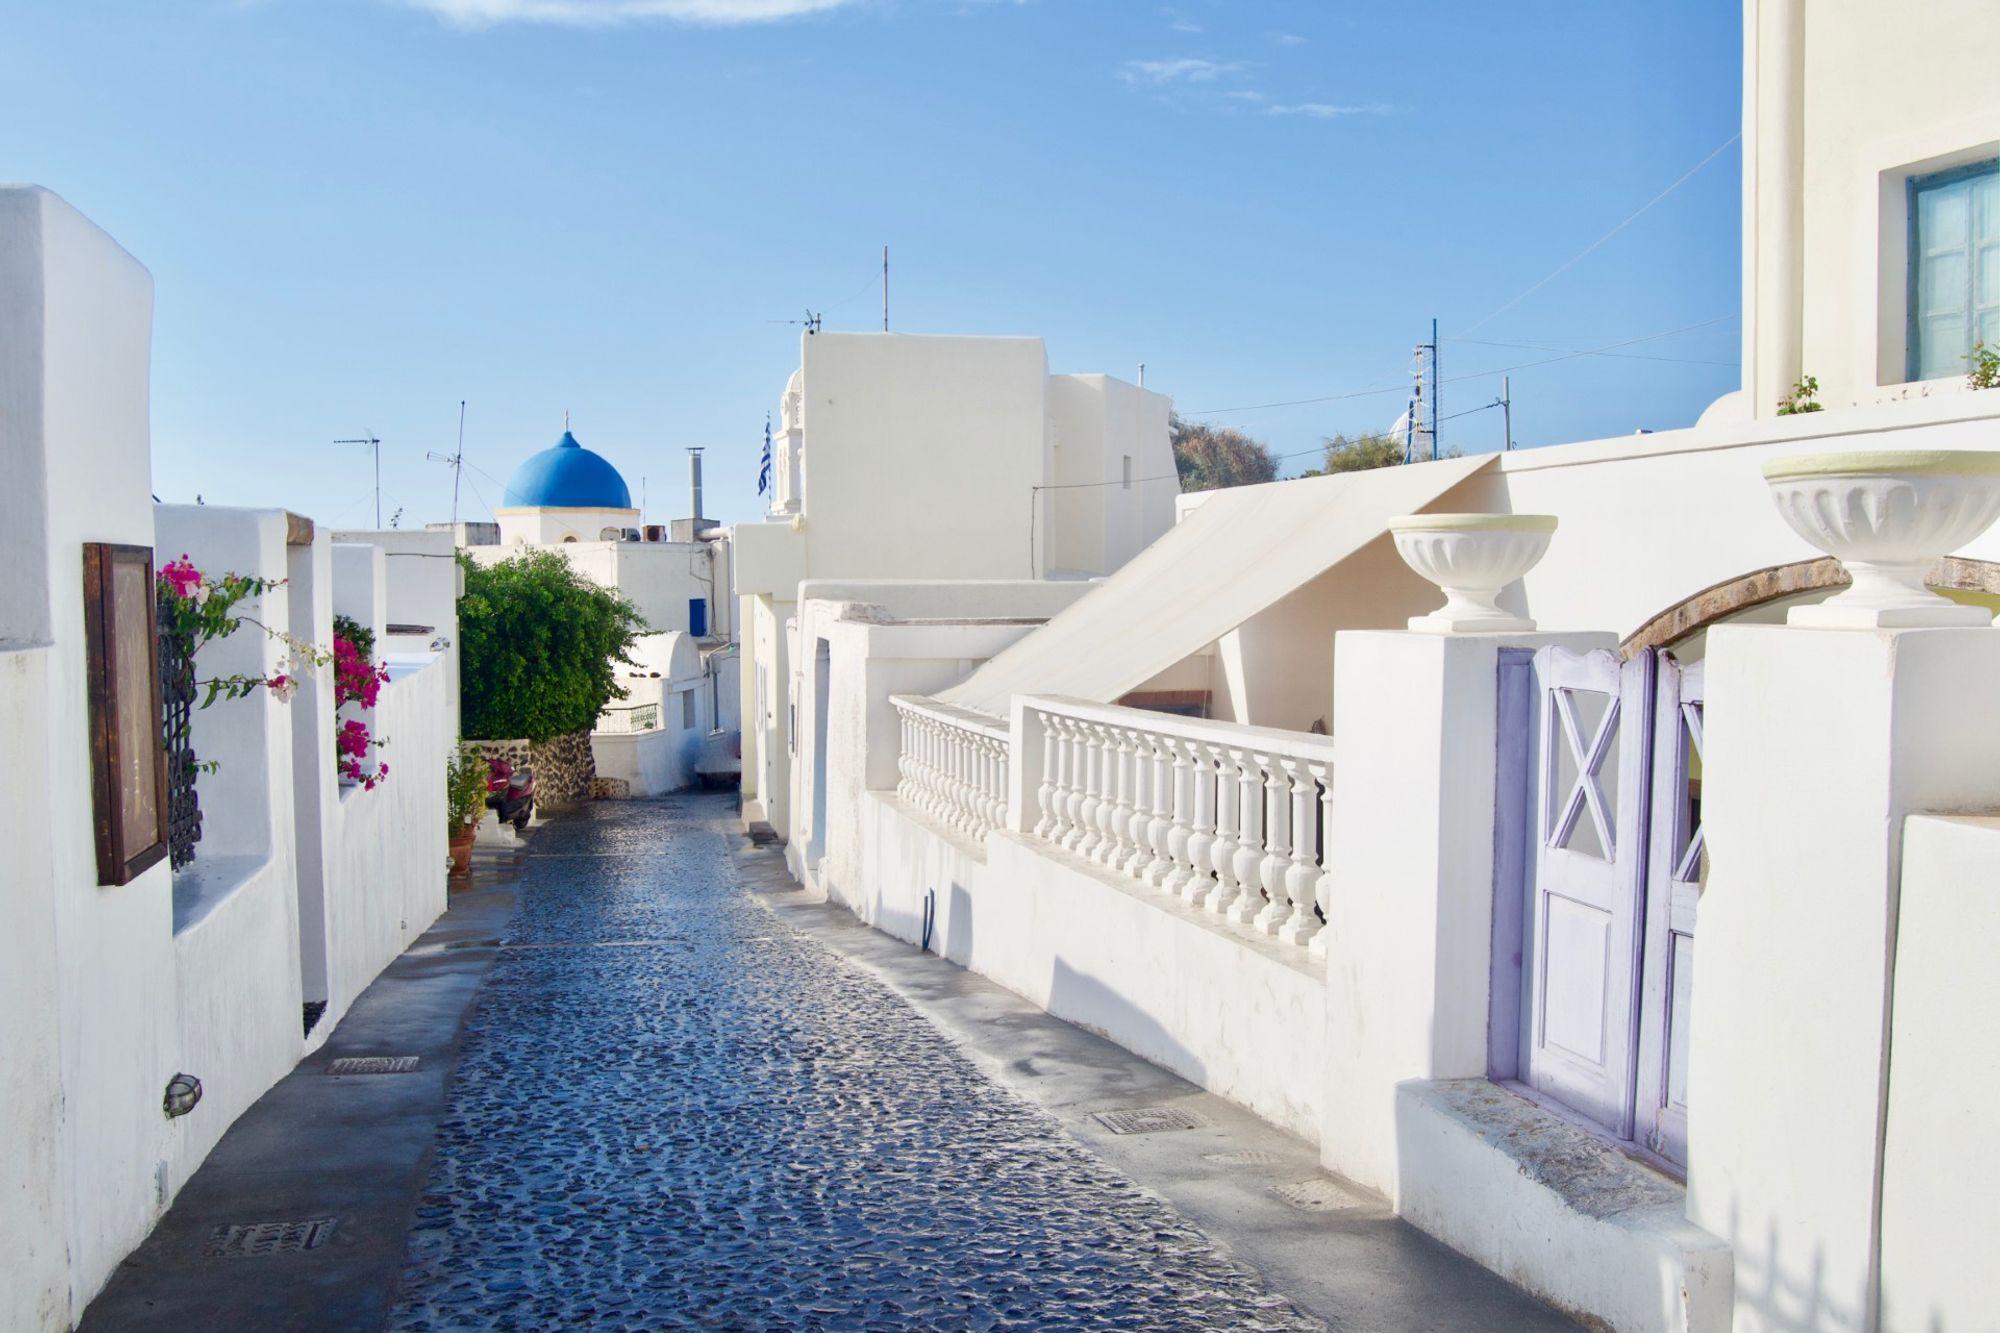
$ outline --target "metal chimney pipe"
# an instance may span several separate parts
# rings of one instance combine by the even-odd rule
[[[689,480],[691,499],[691,517],[696,520],[704,518],[703,508],[702,449],[698,447],[689,447],[687,451],[689,458]]]

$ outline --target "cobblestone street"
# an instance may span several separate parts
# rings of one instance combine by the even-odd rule
[[[597,803],[535,832],[517,912],[477,1004],[415,1225],[395,1329],[1301,1329],[1321,1327],[1224,1255],[1170,1207],[1114,1171],[1041,1110],[988,1078],[942,1033],[876,978],[770,915],[735,880],[727,803],[699,796],[660,803]]]

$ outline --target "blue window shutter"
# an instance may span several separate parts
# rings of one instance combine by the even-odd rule
[[[689,601],[689,617],[690,633],[698,638],[707,636],[707,598],[694,598]]]
[[[1913,380],[1947,378],[1966,373],[1974,343],[2000,344],[2000,158],[1910,180],[1909,191],[1908,377]]]

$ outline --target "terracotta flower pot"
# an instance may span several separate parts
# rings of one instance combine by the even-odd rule
[[[449,840],[448,844],[451,860],[450,874],[454,877],[464,877],[469,875],[471,854],[475,839],[475,825],[469,823],[462,826]]]

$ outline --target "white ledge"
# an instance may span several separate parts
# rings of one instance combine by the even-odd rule
[[[174,873],[172,883],[173,933],[177,936],[201,922],[240,889],[258,877],[270,862],[268,855],[243,855],[203,857],[198,854],[193,862]]]

